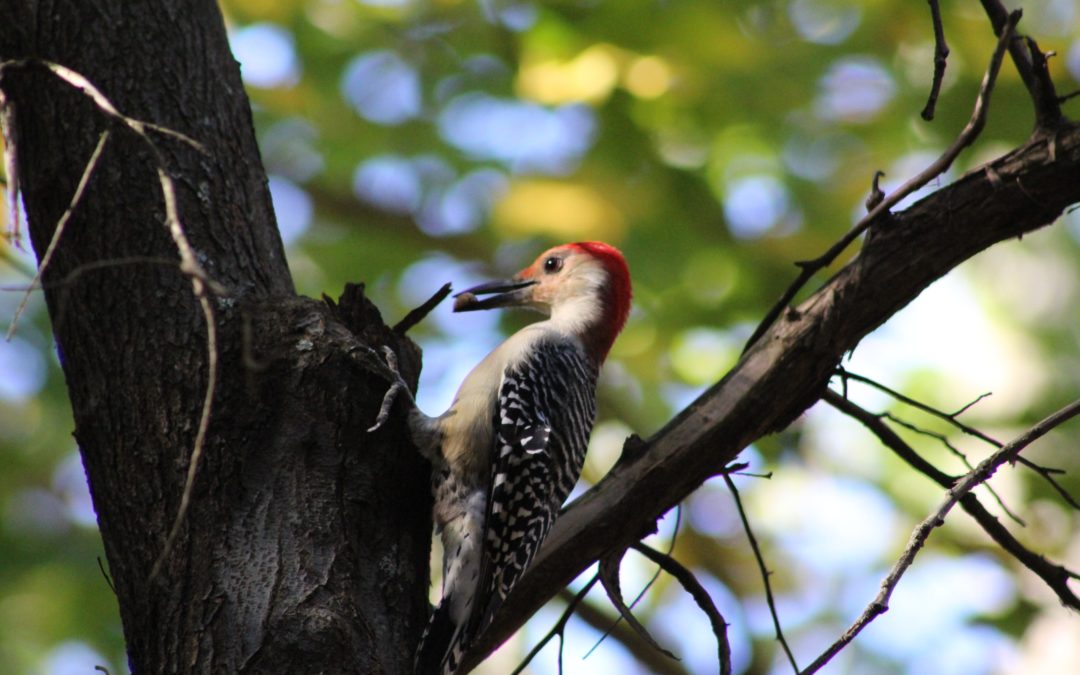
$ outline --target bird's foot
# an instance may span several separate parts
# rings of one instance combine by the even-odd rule
[[[399,372],[396,354],[389,346],[382,347],[385,363],[393,377],[393,382],[385,394],[374,424],[368,429],[368,433],[374,432],[381,428],[388,419],[393,405],[399,393],[404,390],[407,396],[411,397],[407,384]]]

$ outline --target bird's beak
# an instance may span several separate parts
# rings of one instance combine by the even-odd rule
[[[524,280],[512,279],[493,281],[481,284],[456,294],[453,311],[458,312],[481,310],[509,306],[519,306],[527,304],[531,297],[531,293],[528,289],[536,284],[536,280]],[[492,297],[481,300],[477,296],[492,295]]]

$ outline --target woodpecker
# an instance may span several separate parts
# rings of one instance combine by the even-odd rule
[[[433,463],[434,519],[443,543],[443,597],[429,622],[417,651],[416,673],[454,673],[474,640],[481,634],[534,557],[579,476],[596,412],[595,392],[599,370],[630,311],[631,285],[627,264],[618,249],[601,242],[577,242],[551,248],[510,280],[489,282],[456,294],[454,312],[518,306],[537,310],[549,316],[518,331],[485,357],[465,378],[448,410],[435,418],[425,415],[412,403],[408,416],[410,433],[420,452]]]

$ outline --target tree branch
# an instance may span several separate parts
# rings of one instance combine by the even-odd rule
[[[922,119],[929,121],[933,119],[937,101],[941,88],[950,50],[947,44],[938,0],[928,0],[930,8],[934,32],[935,46],[933,80],[927,102],[921,113]]]
[[[863,383],[889,395],[896,400],[943,420],[962,432],[983,441],[996,448],[1002,448],[1002,443],[985,433],[960,421],[959,416],[990,394],[983,394],[954,413],[946,413],[922,402],[911,398],[870,378],[840,368],[838,373],[845,381],[849,379]],[[1021,456],[1017,458],[1017,462],[1041,476],[1072,509],[1080,510],[1080,503],[1054,478],[1053,474],[1065,473],[1060,469],[1048,468]],[[954,453],[959,452],[940,437]],[[971,468],[964,457],[965,465]],[[998,499],[1004,509],[1004,504]]]
[[[577,605],[575,612],[576,616],[598,632],[611,637],[630,653],[633,658],[650,672],[659,675],[689,675],[685,666],[679,661],[673,660],[662,654],[643,642],[630,627],[615,619],[600,608],[586,600]],[[559,593],[560,599],[569,602],[575,594],[565,589]]]
[[[1050,562],[1040,555],[1026,548],[987,510],[973,493],[967,493],[960,500],[961,506],[1000,547],[1043,580],[1054,592],[1065,606],[1080,610],[1080,600],[1068,585],[1068,580],[1074,576],[1068,569]],[[828,404],[861,423],[884,444],[912,467],[944,488],[951,489],[959,480],[939,470],[919,455],[878,417],[832,390],[828,390],[823,398]]]
[[[767,604],[773,622],[776,639],[780,644],[791,666],[794,673],[799,673],[799,668],[794,655],[784,636],[769,579],[771,573],[768,569],[744,508],[737,488],[729,472],[723,472],[723,478],[734,500],[738,513],[758,566],[762,579],[765,591]]]
[[[881,591],[844,634],[808,667],[800,675],[811,675],[825,665],[875,618],[888,610],[888,603],[892,593],[933,530],[944,523],[944,519],[955,505],[975,488],[990,478],[1002,464],[1013,460],[1019,452],[1051,430],[1080,413],[1080,400],[1077,400],[1046,418],[987,458],[948,491],[946,498],[936,510],[915,528],[907,546],[881,585]]]
[[[632,543],[666,511],[731,462],[743,448],[764,435],[783,428],[820,397],[843,355],[856,347],[860,340],[954,267],[993,244],[1038,229],[1054,221],[1066,207],[1080,199],[1080,127],[1071,124],[1059,133],[1056,157],[1052,161],[1046,142],[1033,141],[942,188],[894,217],[865,244],[860,254],[798,308],[786,311],[721,381],[712,387],[648,441],[640,441],[598,484],[564,510],[536,559],[466,662],[474,664],[517,629],[533,612],[606,551]]]
[[[1050,133],[1061,126],[1065,121],[1055,89],[1047,68],[1045,57],[1031,38],[1024,39],[1017,35],[1017,39],[1009,39],[1008,51],[1032,100],[1036,119],[1036,132]],[[996,35],[1003,36],[1011,14],[999,0],[980,0]]]
[[[990,100],[1006,47],[1010,43],[1015,27],[1021,16],[1018,9],[1007,16],[996,47],[990,59],[969,121],[950,146],[933,162],[922,171],[880,201],[850,230],[822,255],[812,260],[799,262],[800,273],[758,326],[748,341],[746,351],[757,342],[814,274],[832,264],[839,255],[864,232],[888,213],[892,207],[948,170],[961,152],[975,141],[985,126]]]
[[[732,672],[730,643],[727,634],[727,624],[707,591],[696,578],[692,572],[677,561],[669,554],[662,553],[638,541],[632,548],[654,562],[676,579],[691,596],[709,619],[717,643],[719,671],[721,675],[728,675]]]

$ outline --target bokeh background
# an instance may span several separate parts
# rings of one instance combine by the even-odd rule
[[[978,1],[941,0],[951,54],[935,121],[919,119],[931,82],[933,42],[928,4],[903,0],[566,0],[223,0],[232,46],[248,86],[277,216],[297,285],[305,295],[337,294],[347,281],[361,281],[391,322],[450,280],[459,289],[491,275],[512,273],[549,245],[577,239],[605,239],[625,251],[635,282],[635,308],[602,376],[600,413],[582,485],[598,480],[616,459],[627,434],[651,435],[731,366],[756,322],[795,274],[794,261],[816,256],[860,217],[874,170],[893,188],[935,159],[966,122],[995,39]],[[0,673],[127,672],[117,608],[99,563],[103,555],[43,302],[36,294],[13,339],[0,350]],[[997,246],[942,280],[858,347],[845,366],[949,411],[987,392],[993,392],[962,419],[1004,441],[1080,393],[1080,213],[1041,232]],[[940,502],[941,490],[892,456],[855,423],[819,404],[784,433],[764,439],[741,455],[759,477],[735,478],[770,567],[783,627],[801,665],[807,665],[866,605],[915,524]],[[826,669],[830,673],[1074,673],[1080,662],[1080,621],[959,511],[933,537],[894,595],[891,608]],[[695,570],[728,619],[736,669],[750,673],[791,672],[773,636],[761,581],[728,490],[717,480],[708,482],[662,521],[653,542]],[[426,354],[418,401],[430,413],[444,409],[464,375],[503,335],[531,317],[494,313],[453,315],[445,305],[411,333]],[[1029,547],[1080,569],[1078,515],[1032,473],[1008,467],[992,485],[1027,526],[1009,520],[983,489],[980,496]],[[676,583],[661,574],[635,608],[659,641],[680,657],[665,672],[709,673],[717,667],[708,621]],[[1032,129],[1031,105],[1011,63],[1005,62],[982,138],[930,192],[964,171],[1021,143]],[[1062,93],[1080,82],[1080,5],[1074,0],[1030,0],[1019,28],[1056,54],[1050,68]],[[566,673],[649,672],[614,638],[598,645],[604,624],[573,619],[566,632]],[[990,449],[874,391],[852,384],[852,399],[941,435],[976,462]],[[1069,472],[1061,482],[1080,497],[1080,426],[1074,423],[1025,453]],[[10,320],[34,269],[33,257],[0,240],[0,317]],[[479,671],[508,672],[557,619],[565,606],[556,599]],[[938,439],[899,429],[921,452],[951,474],[964,466]],[[654,567],[631,553],[623,566],[623,591],[632,598],[653,577]],[[529,673],[556,673],[555,642],[532,662]],[[587,599],[609,620],[615,615],[597,589]]]

